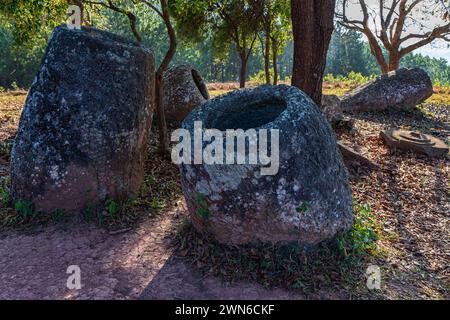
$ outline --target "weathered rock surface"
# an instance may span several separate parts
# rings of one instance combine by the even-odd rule
[[[164,75],[164,108],[167,121],[173,121],[179,123],[196,107],[207,101],[209,98],[209,93],[207,87],[199,73],[195,68],[187,64],[181,64],[173,67],[166,71]]]
[[[153,108],[154,58],[152,53],[136,44],[109,33],[97,30],[70,30],[63,26],[55,29],[49,41],[42,64],[29,92],[21,118],[11,157],[12,194],[14,199],[32,202],[35,210],[49,212],[56,210],[80,211],[87,205],[99,204],[107,198],[124,198],[138,191],[141,183]]]
[[[236,244],[253,243],[262,241],[281,242],[298,241],[305,244],[315,244],[351,227],[353,221],[351,192],[347,179],[347,173],[337,146],[336,140],[329,124],[313,101],[296,87],[282,86],[262,86],[255,89],[240,90],[211,100],[195,109],[183,122],[182,127],[189,130],[193,141],[194,121],[203,121],[203,128],[215,128],[223,132],[227,129],[255,129],[258,133],[263,129],[279,129],[279,171],[274,175],[261,175],[261,162],[254,164],[231,165],[217,164],[184,164],[180,165],[183,190],[194,225],[201,232],[211,232],[219,242]]]
[[[360,153],[347,146],[343,143],[340,141],[338,141],[338,146],[341,153],[343,157],[343,159],[347,167],[351,167],[356,164],[359,168],[361,165],[366,166],[371,169],[375,169],[378,168],[378,165]]]
[[[342,107],[344,111],[375,111],[384,110],[388,108],[412,108],[421,103],[433,94],[433,89],[431,80],[425,71],[419,68],[406,69],[402,68],[381,76],[346,94],[341,99]]]
[[[447,143],[433,136],[414,131],[409,131],[392,128],[385,131],[381,131],[380,135],[384,142],[392,149],[396,149],[424,154],[433,157],[445,156],[448,155],[449,149]]]
[[[321,107],[320,107],[325,116],[330,123],[333,124],[343,119],[343,115],[340,98],[335,95],[322,95],[322,103]]]

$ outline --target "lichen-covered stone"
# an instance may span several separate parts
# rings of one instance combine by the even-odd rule
[[[279,129],[279,171],[274,175],[261,175],[261,164],[212,164],[184,164],[180,166],[183,191],[194,226],[201,232],[210,232],[219,242],[237,244],[267,241],[278,243],[297,241],[306,244],[315,244],[351,227],[353,219],[351,190],[348,183],[346,170],[330,125],[312,100],[296,87],[282,85],[278,86],[262,86],[255,89],[244,89],[213,99],[198,107],[183,121],[182,127],[188,129],[194,139],[194,121],[203,121],[203,129],[214,128],[223,131],[227,129],[256,129],[257,133],[264,129]]]
[[[85,207],[101,203],[108,198],[125,198],[138,191],[142,180],[153,107],[154,83],[154,58],[151,52],[134,43],[109,33],[93,29],[71,30],[64,26],[55,29],[50,39],[39,71],[30,89],[21,118],[11,157],[12,195],[14,199],[31,202],[36,211],[50,212],[55,210],[80,211]]]
[[[188,64],[180,64],[168,69],[164,75],[164,107],[166,118],[169,121],[179,123],[196,107],[207,101],[209,98],[209,93],[206,85],[198,71],[192,66]]]
[[[343,114],[341,106],[341,102],[338,96],[334,95],[322,95],[321,105],[320,107],[325,116],[330,123],[335,123],[343,119]]]
[[[419,68],[414,68],[410,69],[402,68],[384,75],[382,75],[346,94],[341,99],[342,107],[344,111],[375,111],[384,110],[388,108],[412,108],[421,103],[431,96],[433,92],[432,82],[426,72]]]

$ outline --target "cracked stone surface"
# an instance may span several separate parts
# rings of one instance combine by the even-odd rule
[[[150,128],[153,109],[154,67],[154,58],[151,52],[134,43],[109,33],[93,29],[70,30],[63,25],[55,29],[49,41],[42,64],[29,92],[22,114],[16,139],[12,150],[11,165],[12,194],[14,199],[32,202],[36,211],[51,212],[55,210],[80,211],[87,205],[95,205],[109,198],[125,198],[139,189],[143,174],[143,166],[147,151],[146,145]]]
[[[236,244],[251,243],[262,241],[280,242],[299,241],[307,245],[314,244],[334,236],[339,232],[350,228],[353,220],[351,191],[348,184],[348,177],[330,125],[314,102],[301,91],[293,87],[283,85],[279,86],[262,86],[255,89],[248,89],[236,91],[209,101],[195,109],[183,122],[182,127],[189,130],[194,144],[194,121],[203,121],[203,129],[214,128],[222,131],[226,142],[225,129],[255,129],[257,133],[262,129],[279,129],[279,171],[274,175],[261,175],[261,163],[225,165],[221,164],[184,164],[180,166],[183,190],[191,217],[196,228],[201,232],[210,232],[219,242]]]

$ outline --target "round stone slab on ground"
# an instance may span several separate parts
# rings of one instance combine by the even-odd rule
[[[124,199],[138,191],[142,182],[147,151],[147,143],[153,109],[154,75],[154,58],[151,52],[132,42],[109,33],[93,29],[71,30],[64,26],[55,29],[49,41],[41,67],[30,89],[20,122],[11,157],[12,199],[30,202],[36,211],[51,212],[55,210],[80,211],[86,207],[103,203],[107,198]]]
[[[227,129],[254,129],[259,133],[264,129],[279,129],[279,171],[274,175],[261,175],[262,164],[184,164],[180,166],[183,190],[194,226],[201,232],[209,232],[221,243],[236,244],[264,242],[282,243],[296,241],[306,244],[314,244],[333,237],[339,232],[350,229],[353,220],[351,191],[349,187],[346,170],[330,125],[313,101],[297,88],[289,86],[262,86],[255,89],[239,90],[209,101],[195,109],[183,122],[182,127],[189,131],[193,143],[195,122],[202,121],[203,129],[214,128],[223,132]]]
[[[393,128],[380,132],[380,135],[385,142],[390,148],[416,152],[417,153],[425,154],[432,157],[444,156],[448,154],[449,148],[445,142],[433,136],[414,131],[404,130]]]
[[[209,93],[207,87],[200,74],[194,67],[188,64],[179,64],[167,70],[164,75],[164,108],[167,121],[171,121],[181,123],[192,110],[209,99]]]

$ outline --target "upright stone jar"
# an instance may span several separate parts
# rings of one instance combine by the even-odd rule
[[[80,211],[88,205],[100,204],[108,198],[118,199],[125,198],[137,192],[142,181],[153,108],[154,84],[154,57],[152,53],[135,43],[109,33],[93,29],[70,30],[63,25],[55,29],[50,39],[39,71],[30,89],[22,115],[12,152],[11,163],[12,195],[14,200],[29,201],[36,211],[50,212],[55,210]]]
[[[185,163],[180,166],[183,190],[194,226],[201,232],[210,232],[220,243],[239,244],[269,241],[275,243],[297,241],[306,244],[315,244],[351,227],[353,219],[351,191],[348,182],[347,173],[331,127],[314,102],[296,87],[283,86],[262,86],[258,88],[241,90],[213,99],[198,107],[183,121],[182,127],[190,132],[193,148],[199,144],[194,141],[198,126],[201,121],[203,129],[215,128],[223,132],[225,146],[227,142],[225,131],[229,129],[254,130],[259,133],[264,129],[270,130],[274,129],[279,130],[279,169],[272,175],[261,175],[261,162],[254,164],[203,164]],[[277,151],[271,146],[271,152]],[[261,138],[259,134],[258,139],[260,144]],[[209,144],[203,142],[203,147]]]

